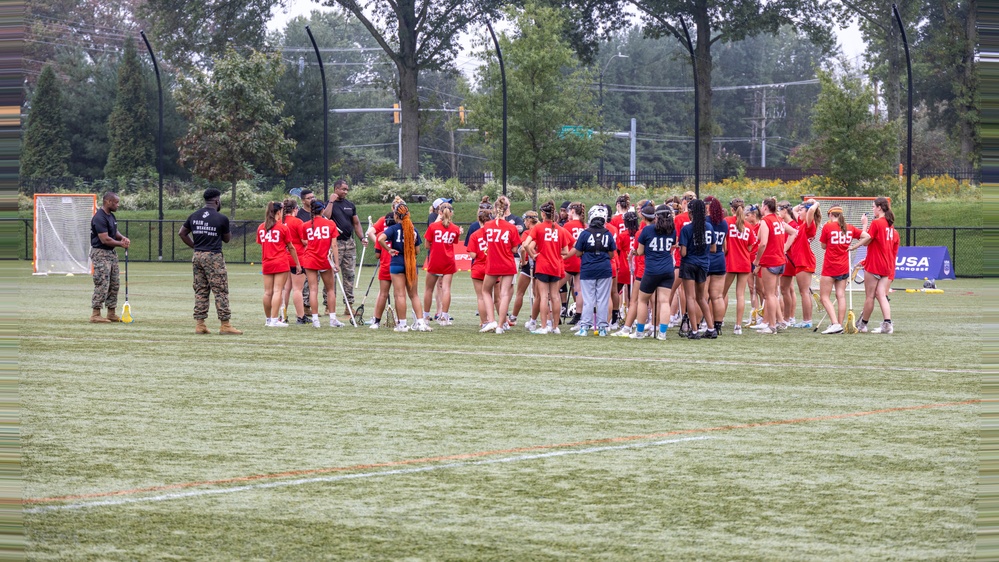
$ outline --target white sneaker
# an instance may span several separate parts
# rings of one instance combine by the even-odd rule
[[[768,329],[770,328],[768,324],[762,322],[748,327],[751,329],[759,331],[759,330]]]
[[[525,324],[525,328],[528,332],[532,332],[537,329],[537,321],[534,319],[529,319]]]
[[[832,324],[826,328],[828,329],[823,330],[822,334],[838,334],[844,331],[842,325],[838,324]]]
[[[497,335],[501,335],[506,331],[503,326],[498,326],[495,328],[495,332]]]
[[[531,331],[530,332],[531,334],[536,335],[547,335],[552,333],[551,329],[546,326],[544,327],[538,328]]]
[[[607,329],[610,330],[617,330],[621,327],[618,321],[615,321],[609,325]]]
[[[495,330],[498,328],[498,324],[494,321],[487,323],[480,328],[479,333],[485,333],[490,332]]]
[[[289,325],[288,323],[284,322],[279,319],[274,319],[271,324],[270,326],[273,327],[288,327]]]
[[[663,341],[667,340],[668,335],[668,332],[658,331],[657,330],[656,336],[655,336],[657,340],[659,340]]]
[[[575,336],[582,337],[589,336],[590,328],[586,327],[579,327],[573,335]]]
[[[795,317],[791,317],[783,324],[787,325],[784,327],[789,327],[793,326],[796,322],[796,321]]]
[[[769,327],[767,326],[763,326],[765,327],[757,331],[757,333],[762,334],[776,334],[777,332]]]
[[[407,325],[397,324],[395,328],[394,327],[394,332],[398,332],[402,333],[410,331],[410,327]]]
[[[560,335],[561,332],[560,331],[559,327],[555,326],[557,327],[552,328],[551,333],[555,335]]]
[[[863,323],[858,323],[857,327],[858,329],[858,333],[868,333],[869,331],[868,325]]]
[[[889,334],[893,333],[893,326],[891,323],[883,322],[879,327],[872,330],[871,333],[884,334]]]
[[[337,328],[343,327],[346,325],[345,324],[341,322],[335,317],[331,317],[330,320],[330,327]]]
[[[644,339],[650,333],[647,331],[640,332],[636,330],[636,331],[631,332],[628,336],[629,338],[634,339]]]
[[[321,324],[317,317],[312,320],[312,326],[315,328],[320,328],[321,326]]]
[[[431,332],[432,328],[429,324],[426,319],[417,320],[413,327],[414,331],[425,332]]]
[[[736,325],[733,329],[733,335],[742,335],[742,328],[740,325]]]
[[[629,337],[632,332],[631,327],[626,326],[611,334],[611,336],[616,337]]]
[[[374,323],[370,324],[369,329],[374,330],[378,330],[380,327],[379,323]]]

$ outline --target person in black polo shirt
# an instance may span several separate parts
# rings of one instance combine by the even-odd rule
[[[205,206],[189,216],[179,231],[179,236],[183,242],[194,250],[193,265],[195,299],[194,316],[196,323],[195,334],[206,334],[210,332],[205,324],[209,307],[209,295],[214,292],[217,315],[221,323],[220,334],[228,334],[239,335],[243,333],[230,325],[231,310],[229,306],[227,272],[222,250],[222,242],[230,242],[231,236],[228,217],[220,213],[221,203],[221,191],[210,187],[204,193]]]
[[[103,195],[102,207],[97,210],[91,221],[91,248],[90,256],[93,266],[93,274],[94,290],[92,298],[92,310],[91,323],[101,323],[118,322],[120,319],[115,313],[119,288],[119,267],[115,247],[129,248],[130,240],[118,232],[116,219],[113,213],[118,210],[119,198],[114,192],[108,192]],[[102,307],[107,305],[107,318],[101,316]]]
[[[356,252],[355,236],[361,240],[365,247],[368,243],[368,239],[364,236],[357,213],[355,204],[346,199],[350,187],[345,180],[341,179],[334,182],[334,188],[329,204],[323,212],[323,216],[331,219],[335,222],[340,234],[337,239],[339,258],[338,266],[342,276],[342,281],[346,304],[353,308],[354,298],[353,291],[355,276]]]

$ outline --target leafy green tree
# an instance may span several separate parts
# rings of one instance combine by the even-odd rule
[[[291,165],[289,156],[297,143],[285,137],[285,130],[295,122],[292,117],[282,117],[283,105],[273,99],[274,87],[284,70],[279,53],[271,55],[254,51],[245,57],[230,48],[223,57],[215,59],[211,73],[197,71],[181,79],[177,97],[179,110],[189,121],[188,133],[180,140],[180,159],[182,163],[190,163],[195,174],[208,180],[230,182],[232,190],[231,217],[236,215],[236,185],[238,180],[252,178],[255,168],[266,167],[283,174]]]
[[[827,177],[846,189],[848,193],[855,193],[864,183],[891,174],[896,155],[895,151],[898,122],[885,122],[871,111],[876,101],[872,88],[863,84],[859,78],[844,76],[836,78],[826,71],[819,71],[821,90],[813,111],[813,141],[801,147],[791,160],[805,168],[820,168],[825,170]]]
[[[485,18],[492,18],[503,4],[502,0],[484,0],[473,2],[465,0],[323,0],[327,5],[338,4],[351,12],[363,25],[396,66],[398,73],[398,94],[401,106],[402,146],[402,174],[409,176],[419,175],[420,105],[418,85],[420,71],[440,70],[453,61],[458,51],[458,35],[477,23],[484,26]]]
[[[46,65],[39,78],[36,89],[32,98],[25,131],[20,159],[20,176],[27,178],[53,178],[68,175],[68,161],[71,153],[63,120],[61,94],[60,87],[52,65]]]
[[[147,108],[146,92],[142,70],[133,41],[126,41],[123,59],[118,70],[118,77],[114,108],[108,121],[108,135],[110,147],[108,158],[104,171],[106,177],[126,177],[131,176],[141,169],[153,165],[153,152],[150,117]]]
[[[526,177],[534,187],[543,173],[554,174],[566,171],[579,161],[591,161],[599,154],[601,139],[591,131],[600,128],[598,110],[591,84],[595,81],[592,70],[580,67],[571,47],[561,36],[563,21],[558,10],[528,3],[523,10],[510,10],[510,16],[517,28],[512,38],[503,33],[500,43],[506,65],[508,92],[509,171],[511,175]],[[499,170],[502,150],[502,92],[499,68],[493,57],[489,57],[489,64],[479,69],[483,93],[473,96],[469,104],[473,121],[478,127],[488,148],[491,165]]]

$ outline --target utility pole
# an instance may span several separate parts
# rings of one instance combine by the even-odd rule
[[[750,122],[752,143],[751,162],[754,158],[757,143],[760,147],[760,166],[766,168],[766,129],[770,121],[780,119],[786,116],[786,104],[782,86],[775,91],[770,91],[766,88],[754,90],[751,95],[746,98],[747,103],[752,104],[751,117],[744,119]]]

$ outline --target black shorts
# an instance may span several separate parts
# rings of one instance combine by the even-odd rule
[[[726,275],[726,270],[723,268],[719,270],[718,269],[712,270],[711,270],[706,274],[709,276],[722,276]]]
[[[698,283],[704,283],[707,278],[707,274],[705,270],[699,266],[688,261],[682,261],[681,264],[679,274],[681,279],[686,280],[692,280]]]
[[[646,271],[640,283],[639,289],[642,293],[651,294],[655,292],[657,288],[671,288],[675,278],[673,272],[669,272],[660,274],[653,274]]]
[[[535,280],[542,283],[551,283],[560,282],[562,278],[557,276],[551,275],[535,272]]]
[[[851,274],[847,273],[845,274],[831,277],[833,281],[843,281],[849,279],[850,275]]]
[[[528,277],[531,277],[531,267],[529,263],[528,263],[521,266],[520,271],[521,274]]]

